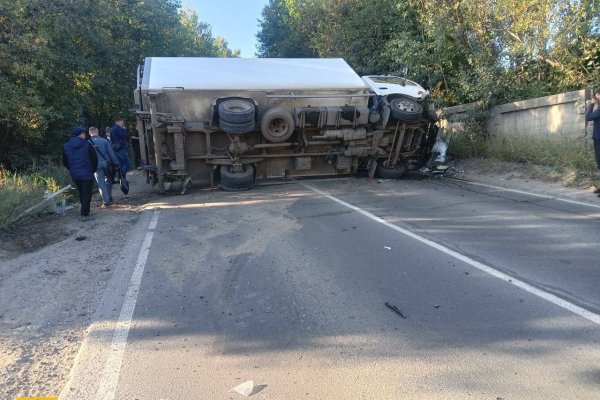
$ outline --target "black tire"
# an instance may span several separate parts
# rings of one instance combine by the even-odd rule
[[[250,164],[246,164],[242,166],[242,172],[234,172],[230,171],[231,166],[226,165],[220,166],[220,181],[222,190],[227,191],[242,191],[252,189],[254,182],[254,167]]]
[[[235,135],[249,133],[254,129],[255,125],[254,119],[248,122],[242,123],[233,123],[219,119],[219,126],[224,132]]]
[[[407,171],[407,167],[403,164],[393,167],[388,168],[378,163],[376,170],[376,174],[379,178],[390,179],[400,179]]]
[[[423,107],[416,101],[403,96],[399,96],[389,100],[390,111],[392,116],[399,121],[408,122],[418,121],[422,117],[423,113]]]
[[[266,112],[263,116],[261,122],[261,132],[264,138],[271,142],[278,143],[283,142],[291,137],[294,131],[295,127],[294,119],[290,113],[280,108],[275,108]]]
[[[438,121],[438,117],[436,113],[428,108],[426,108],[423,115],[426,120],[432,122],[436,122]]]
[[[231,123],[238,124],[247,123],[251,121],[254,121],[255,109],[254,105],[250,101],[238,99],[229,99],[231,100],[226,100],[220,103],[218,107],[219,116],[220,120]]]

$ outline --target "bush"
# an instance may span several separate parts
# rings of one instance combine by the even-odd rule
[[[488,143],[487,139],[480,137],[473,137],[463,133],[453,133],[450,142],[448,150],[448,155],[452,158],[460,159],[475,158],[484,158],[488,156]]]
[[[489,114],[488,110],[483,105],[475,105],[458,121],[460,124],[460,132],[450,132],[451,136],[451,143],[448,150],[448,155],[452,157],[459,158],[488,157],[488,142],[489,136],[486,130],[486,125]]]

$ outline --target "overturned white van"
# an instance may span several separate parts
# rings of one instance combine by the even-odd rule
[[[178,180],[184,189],[192,182],[201,185],[219,185],[225,190],[244,190],[252,187],[256,179],[347,174],[365,171],[389,178],[398,178],[409,168],[424,162],[429,156],[437,134],[435,118],[427,103],[429,93],[417,84],[403,77],[389,76],[371,76],[360,78],[343,59],[274,59],[150,57],[139,68],[137,88],[134,92],[141,159],[149,181],[157,185],[162,192]]]

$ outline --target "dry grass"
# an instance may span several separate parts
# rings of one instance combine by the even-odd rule
[[[449,150],[451,156],[460,159],[479,157],[505,162],[518,163],[527,167],[522,170],[529,178],[547,181],[560,182],[569,185],[580,187],[600,186],[600,174],[594,160],[593,144],[580,139],[569,138],[564,136],[550,137],[520,137],[484,138],[458,134],[453,137]],[[503,168],[496,164],[496,168]]]
[[[0,226],[4,226],[28,208],[43,200],[45,191],[55,192],[70,182],[70,178],[66,169],[60,166],[48,163],[42,166],[34,166],[27,172],[23,173],[11,172],[0,166]]]

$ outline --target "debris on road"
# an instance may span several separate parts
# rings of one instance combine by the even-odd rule
[[[391,250],[391,247],[387,246],[384,246],[384,249],[389,250]]]
[[[79,236],[74,239],[77,241],[82,241],[86,239],[87,237],[84,235],[80,236]]]
[[[57,269],[52,270],[44,269],[44,273],[48,274],[49,275],[56,276],[64,274],[67,271],[63,270]]]
[[[424,167],[419,170],[422,173],[428,173],[434,175],[443,175],[447,173],[450,168],[451,167],[443,165],[440,165],[429,168],[430,167]]]
[[[229,390],[229,392],[236,392],[242,395],[247,397],[248,396],[252,393],[254,387],[254,383],[251,379]]]
[[[446,173],[449,168],[449,167],[444,165],[440,165],[438,166],[437,166],[429,172],[432,174],[437,175],[442,175]]]
[[[406,319],[407,317],[395,306],[387,302],[385,302],[385,306],[389,308],[393,311],[399,315],[403,318]]]
[[[228,392],[236,392],[243,396],[248,397],[258,393],[268,386],[266,385],[254,385],[254,383],[251,379],[229,390]]]

